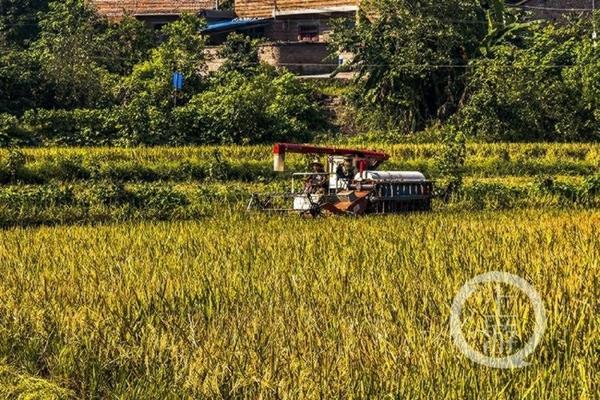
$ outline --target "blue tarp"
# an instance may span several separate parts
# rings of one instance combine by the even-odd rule
[[[263,26],[268,23],[269,19],[233,19],[233,20],[209,22],[207,28],[202,31],[204,33],[209,33],[219,31],[233,30],[241,28],[248,28],[258,26]]]

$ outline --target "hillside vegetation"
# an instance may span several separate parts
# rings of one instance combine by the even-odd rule
[[[330,81],[320,86],[296,79],[292,73],[261,64],[258,53],[259,40],[232,33],[217,53],[226,63],[216,71],[208,72],[207,38],[199,33],[207,22],[190,14],[165,27],[158,33],[131,17],[115,23],[97,14],[88,2],[81,0],[28,0],[24,2],[8,2],[0,19],[0,146],[98,146],[258,144],[282,140],[304,142],[318,137],[337,138],[340,133],[358,135],[379,132],[380,140],[391,131],[397,142],[409,134],[419,138],[426,131],[460,130],[470,139],[482,141],[557,142],[599,141],[600,137],[599,86],[600,56],[593,37],[594,25],[600,25],[600,12],[591,17],[556,21],[532,21],[528,14],[506,6],[502,0],[430,0],[422,1],[392,0],[362,1],[356,24],[338,20],[331,36],[331,56],[336,60],[338,52],[350,52],[356,56],[336,72],[349,70],[356,73],[355,79],[345,84]],[[333,95],[335,103],[344,105],[343,118],[331,118],[325,106]],[[171,83],[172,73],[181,72],[186,80],[182,90],[175,91]],[[19,29],[24,23],[29,29]]]

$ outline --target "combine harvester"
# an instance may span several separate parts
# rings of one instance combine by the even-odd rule
[[[421,172],[395,171],[376,171],[382,163],[391,157],[386,153],[374,151],[280,143],[274,145],[274,170],[282,173],[285,169],[285,159],[288,152],[316,156],[311,165],[313,171],[292,174],[292,187],[289,193],[253,194],[248,206],[248,211],[257,210],[271,212],[294,212],[302,215],[315,217],[325,213],[337,215],[355,215],[396,213],[406,211],[430,211],[433,194],[433,184]],[[321,163],[318,157],[327,156],[326,167]],[[298,180],[303,184],[297,185]]]

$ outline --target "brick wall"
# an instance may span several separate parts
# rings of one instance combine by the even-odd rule
[[[185,13],[195,13],[207,9],[214,9],[216,4],[216,0],[88,0],[95,6],[99,13],[112,17],[121,17],[124,15],[148,16],[157,15],[171,15]]]
[[[277,67],[285,68],[295,73],[307,75],[329,73],[336,69],[336,60],[331,60],[327,59],[329,52],[326,44],[322,43],[297,43],[269,43],[261,45],[259,49],[259,57],[260,61]],[[209,73],[215,71],[222,66],[225,60],[218,57],[219,46],[210,46],[205,49],[206,58]],[[351,55],[346,55],[347,60]]]
[[[265,30],[265,35],[270,41],[293,42],[299,40],[299,35],[301,27],[312,27],[317,29],[318,33],[318,42],[326,42],[331,32],[331,20],[337,18],[354,18],[354,13],[332,13],[326,16],[320,15],[302,15],[279,17],[273,20],[269,26]]]
[[[241,17],[272,17],[274,11],[290,11],[295,10],[318,9],[346,6],[357,6],[360,0],[235,0],[235,5],[236,13]]]
[[[293,72],[301,74],[319,74],[332,72],[336,67],[336,60],[326,60],[329,53],[326,43],[273,43],[261,46],[260,51],[260,60],[269,64],[285,68]]]

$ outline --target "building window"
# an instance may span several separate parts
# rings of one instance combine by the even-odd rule
[[[318,25],[300,25],[298,31],[298,41],[319,42],[319,29]]]

